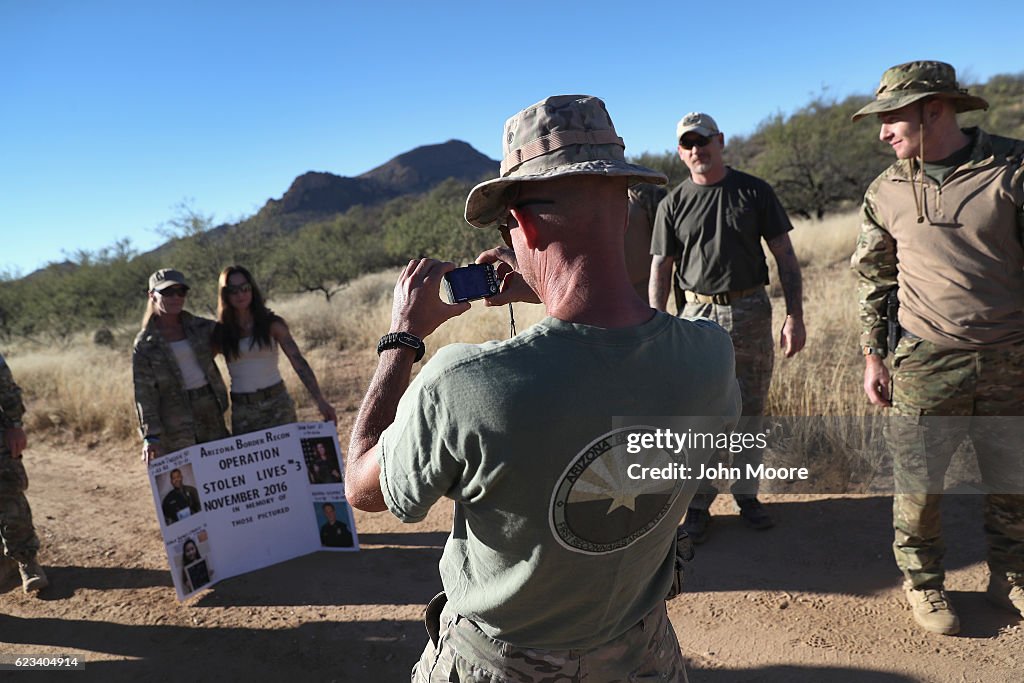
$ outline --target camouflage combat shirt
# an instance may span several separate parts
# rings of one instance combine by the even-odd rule
[[[143,438],[158,436],[166,453],[194,444],[194,429],[191,403],[185,390],[180,368],[167,342],[155,327],[154,319],[135,338],[132,360],[136,407],[140,424],[140,434]],[[215,321],[181,312],[182,322],[186,337],[190,344],[223,413],[228,407],[227,391],[219,370],[214,362],[210,340]]]
[[[904,329],[928,341],[954,348],[971,349],[1010,345],[1024,341],[1024,141],[990,135],[979,129],[968,129],[963,131],[974,140],[969,160],[947,175],[941,184],[926,176],[924,180],[923,222],[918,223],[911,173],[916,173],[916,186],[920,189],[921,177],[917,164],[909,160],[896,161],[869,186],[863,203],[861,230],[851,264],[859,277],[858,295],[861,311],[862,345],[886,350],[886,296],[898,284],[899,322]]]
[[[3,356],[0,353],[0,431],[16,426],[20,426],[25,410],[21,397],[21,390],[15,382],[12,373]],[[0,445],[2,445],[2,435],[0,435]]]

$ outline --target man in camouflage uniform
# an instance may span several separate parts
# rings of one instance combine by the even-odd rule
[[[767,182],[724,165],[724,136],[711,116],[693,111],[682,118],[676,126],[677,153],[690,170],[690,177],[671,191],[659,205],[651,247],[652,255],[649,286],[650,306],[666,311],[670,288],[675,290],[681,317],[707,317],[723,326],[730,334],[735,349],[737,377],[743,401],[743,417],[738,428],[745,433],[760,433],[774,360],[771,305],[765,288],[769,275],[760,240],[765,240],[777,263],[788,314],[780,334],[780,346],[789,358],[804,348],[805,332],[802,315],[802,288],[801,271],[788,235],[793,225]],[[758,479],[746,477],[736,480],[730,489],[742,519],[754,529],[772,528],[774,522],[758,500]],[[710,481],[704,480],[688,511],[683,528],[696,544],[706,540],[710,507],[718,492]],[[746,474],[746,465],[756,466],[762,462],[763,450],[755,446],[733,455],[732,464]]]
[[[478,184],[467,197],[466,220],[478,228],[495,227],[513,250],[488,250],[477,261],[496,262],[501,288],[490,305],[522,301],[542,302],[549,317],[508,340],[483,344],[451,344],[439,350],[410,383],[412,365],[424,355],[422,338],[471,305],[440,302],[439,282],[455,265],[421,258],[410,262],[396,284],[391,331],[378,345],[380,360],[353,428],[345,478],[346,496],[352,506],[369,511],[389,511],[406,522],[419,522],[441,497],[455,501],[454,525],[439,566],[445,591],[426,608],[429,641],[413,673],[413,681],[514,680],[521,683],[629,680],[685,681],[683,662],[664,602],[676,579],[677,526],[696,487],[696,481],[630,478],[628,468],[637,462],[624,445],[633,426],[617,427],[615,415],[710,415],[699,431],[728,432],[739,415],[739,397],[728,334],[711,321],[682,319],[651,309],[634,291],[625,267],[624,248],[628,185],[637,182],[666,182],[662,174],[625,162],[624,144],[600,99],[579,95],[549,97],[509,118],[504,127],[501,177]],[[659,462],[673,461],[662,451]]]
[[[47,577],[36,559],[39,543],[33,526],[31,510],[24,493],[28,486],[28,479],[22,460],[22,454],[27,445],[27,439],[21,422],[25,411],[21,398],[21,393],[4,358],[0,354],[0,427],[3,431],[3,438],[0,442],[0,539],[3,545],[3,556],[0,560],[0,583],[5,583],[11,561],[16,562],[21,576],[23,589],[27,593],[41,590],[48,585]]]
[[[942,62],[918,61],[894,66],[884,73],[874,101],[855,114],[854,121],[874,113],[881,123],[880,139],[892,147],[898,159],[869,186],[863,203],[861,232],[851,264],[859,276],[865,392],[874,405],[890,406],[895,416],[886,422],[886,435],[894,450],[894,549],[914,618],[926,631],[956,634],[960,622],[944,590],[940,505],[944,476],[954,451],[967,435],[971,437],[987,492],[984,511],[990,573],[987,595],[996,604],[1019,614],[1024,610],[1024,490],[1021,479],[1021,416],[1024,388],[1024,141],[991,135],[977,128],[960,129],[955,114],[988,107],[987,102],[959,87],[953,67]],[[887,297],[898,291],[900,338],[892,349],[887,340]],[[891,354],[895,374],[892,379],[882,359]]]

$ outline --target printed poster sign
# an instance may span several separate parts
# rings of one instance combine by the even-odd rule
[[[290,424],[184,448],[152,462],[148,472],[172,576],[179,601],[218,581],[317,551],[358,551],[359,545],[352,512],[344,496],[343,469],[335,424],[327,422]]]

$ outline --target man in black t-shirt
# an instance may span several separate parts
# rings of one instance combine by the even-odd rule
[[[726,166],[723,159],[724,136],[711,116],[693,111],[677,123],[678,154],[692,174],[659,204],[651,245],[652,260],[648,295],[651,306],[666,311],[670,288],[675,290],[679,315],[708,317],[730,332],[736,355],[736,371],[742,397],[744,419],[740,421],[739,431],[752,434],[760,432],[774,359],[771,306],[765,287],[768,282],[768,268],[760,241],[764,239],[776,261],[788,311],[778,342],[787,358],[802,350],[806,338],[802,315],[802,285],[800,268],[788,236],[792,226],[773,190],[765,181]],[[733,455],[732,465],[744,475],[730,489],[743,519],[755,529],[768,529],[774,523],[757,498],[759,480],[747,476],[748,466],[759,466],[764,452],[756,446]],[[689,508],[683,527],[697,544],[705,540],[710,516],[708,510],[718,490],[705,479]]]

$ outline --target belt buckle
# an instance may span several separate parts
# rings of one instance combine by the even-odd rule
[[[724,292],[711,295],[712,303],[718,305],[730,305],[730,297],[728,292]]]

